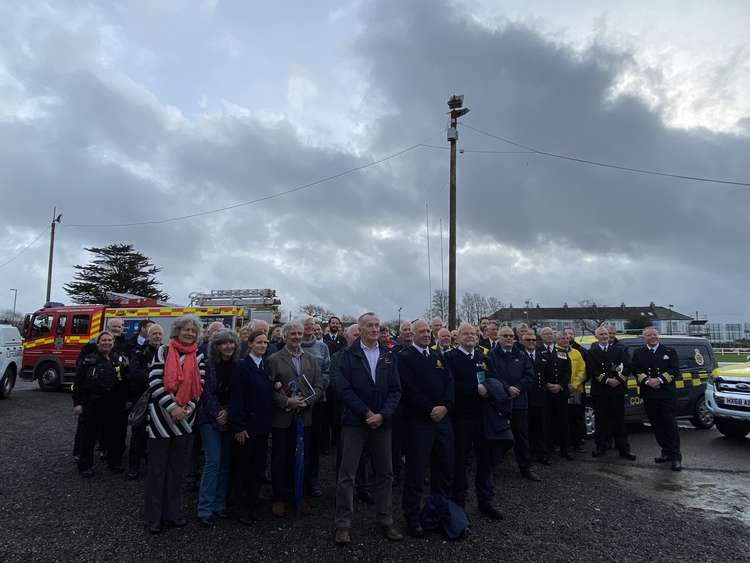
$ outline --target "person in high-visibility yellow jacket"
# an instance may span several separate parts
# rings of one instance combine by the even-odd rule
[[[571,360],[571,378],[569,386],[570,393],[568,409],[569,419],[570,442],[572,450],[578,452],[583,451],[583,442],[586,433],[585,422],[585,408],[583,404],[582,396],[584,391],[584,385],[587,377],[585,359],[582,352],[576,347],[569,346],[568,353]]]

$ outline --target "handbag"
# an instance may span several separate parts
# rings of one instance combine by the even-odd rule
[[[128,415],[128,424],[131,426],[140,426],[145,422],[150,396],[150,388],[145,390],[136,402],[132,407]]]

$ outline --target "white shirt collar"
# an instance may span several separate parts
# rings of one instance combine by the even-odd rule
[[[428,348],[424,348],[416,344],[412,344],[413,347],[423,356],[425,351],[429,352]]]
[[[457,348],[472,359],[475,352],[475,350],[470,351],[466,350],[463,346],[460,346]]]
[[[262,357],[255,356],[252,352],[248,354],[251,359],[255,362],[256,366],[258,366],[259,367],[262,361]]]

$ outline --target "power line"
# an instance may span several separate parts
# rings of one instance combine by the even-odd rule
[[[9,264],[15,260],[19,257],[39,240],[46,231],[43,230],[29,243],[22,248],[18,253],[9,259],[2,263],[0,263],[0,268],[1,268]]]
[[[86,228],[105,228],[138,226],[163,224],[208,215],[242,207],[269,200],[307,189],[382,163],[400,156],[421,147],[426,147],[421,143],[417,143],[382,158],[314,181],[279,192],[251,200],[213,209],[165,219],[112,224],[66,224],[65,227]]]
[[[745,182],[710,178],[686,175],[645,169],[636,168],[590,160],[541,150],[535,148],[495,134],[487,132],[462,122],[463,126],[483,135],[505,142],[539,155],[595,166],[614,169],[643,174],[687,180],[721,184],[750,187],[750,182]]]

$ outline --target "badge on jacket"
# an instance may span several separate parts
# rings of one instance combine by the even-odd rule
[[[440,359],[436,360],[436,368],[441,369],[444,367]]]
[[[669,360],[670,358],[671,357],[667,354],[666,353],[663,357],[663,360]]]

